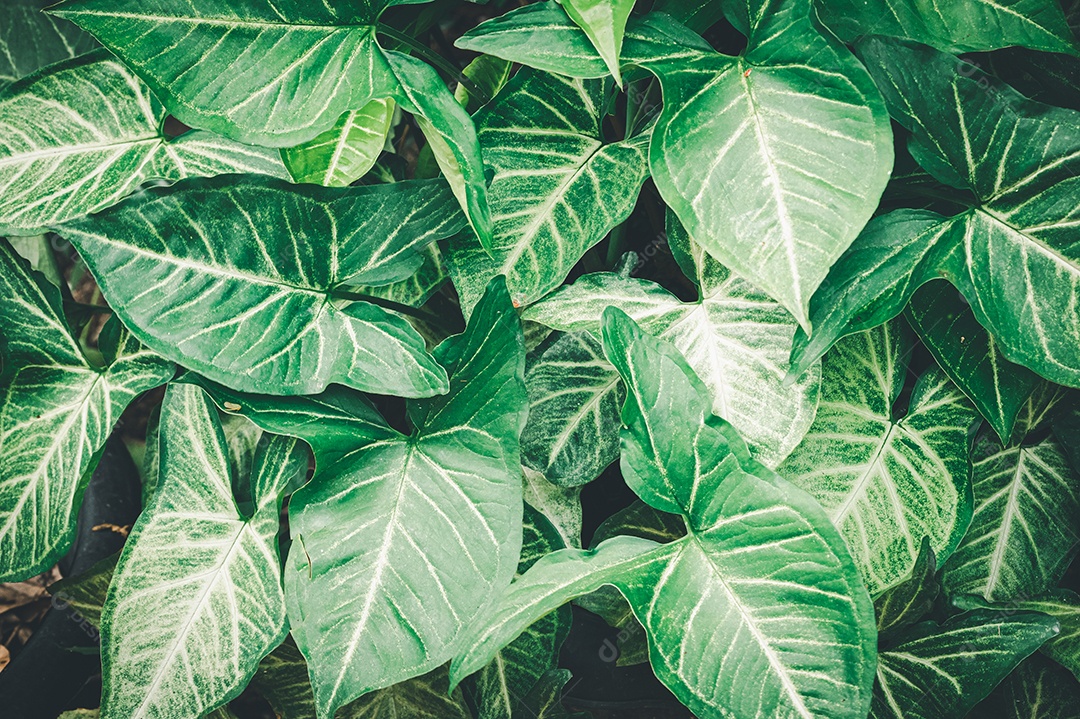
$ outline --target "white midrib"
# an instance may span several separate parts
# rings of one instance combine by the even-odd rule
[[[697,545],[697,549],[713,569],[713,574],[739,614],[742,621],[760,648],[799,715],[807,719],[814,719],[814,715],[805,704],[802,697],[787,671],[787,667],[780,660],[775,651],[744,606],[740,598],[729,585],[720,569],[713,561],[702,541],[692,531],[689,535]]]
[[[150,136],[144,136],[129,138],[107,143],[91,143],[65,146],[33,151],[10,156],[0,159],[0,168],[11,165],[18,165],[58,156],[70,155],[116,149],[116,148],[131,147],[149,143],[160,144],[164,140],[157,134]]]
[[[566,177],[537,209],[535,215],[530,221],[519,233],[518,239],[502,264],[499,272],[509,276],[514,267],[543,225],[547,221],[552,210],[566,195],[568,190],[580,176],[591,160],[605,145],[593,138],[582,135],[581,138],[596,144],[587,154],[582,156],[576,169]]]
[[[239,526],[231,544],[220,560],[211,571],[211,579],[207,581],[186,619],[184,624],[176,634],[176,639],[159,665],[152,682],[147,688],[142,702],[132,714],[130,719],[140,719],[147,716],[146,712],[155,697],[156,691],[164,680],[168,669],[171,665],[197,617],[201,615],[210,596],[211,591],[220,578],[220,572],[230,561],[237,549],[244,532],[248,527],[248,523],[238,519]]]
[[[838,508],[833,517],[834,524],[840,526],[852,509],[857,499],[863,494],[875,470],[879,465],[882,453],[888,445],[896,425],[889,421],[889,428],[882,437],[871,459],[867,462],[865,470],[846,497],[844,503]]]
[[[579,422],[593,410],[611,390],[617,386],[620,380],[617,374],[614,378],[594,392],[592,397],[576,412],[569,416],[564,428],[556,437],[551,445],[551,449],[548,455],[550,464],[568,442],[570,437],[576,429]]]
[[[985,595],[989,600],[999,582],[1011,531],[1011,525],[1019,510],[1019,491],[1022,484],[1021,480],[1024,464],[1024,449],[1018,449],[1016,465],[1013,475],[999,534],[989,561]]]
[[[330,694],[330,703],[336,699],[347,674],[358,646],[359,639],[367,627],[375,601],[381,587],[382,576],[390,562],[389,556],[392,536],[397,524],[406,485],[405,479],[416,445],[409,441],[402,465],[398,488],[392,512],[387,520],[379,553],[372,571],[370,584],[354,628],[347,644],[345,653],[341,660],[341,667]]]

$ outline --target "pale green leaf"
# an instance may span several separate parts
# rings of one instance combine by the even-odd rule
[[[559,533],[566,547],[580,548],[582,539],[582,509],[580,495],[580,489],[572,487],[563,487],[550,482],[540,473],[523,465],[524,487],[524,501],[541,513],[555,528]]]
[[[618,459],[619,412],[625,392],[618,374],[605,358],[599,341],[587,332],[564,333],[530,359],[525,378],[530,404],[529,418],[522,439],[522,462],[556,484],[569,487],[583,485],[595,479],[609,465]]]
[[[981,610],[966,613],[950,620],[941,626],[928,622],[914,626],[878,655],[878,666],[870,719],[941,719],[945,717],[961,718],[1021,662],[1058,631],[1057,622],[1050,617],[1033,612],[1005,613]]]
[[[970,429],[978,417],[973,405],[940,371],[933,367],[919,378],[904,414],[895,414],[893,406],[904,384],[912,339],[899,320],[843,339],[823,358],[822,397],[813,427],[778,471],[812,494],[820,502],[843,535],[871,594],[876,595],[909,576],[917,560],[921,539],[926,536],[940,562],[951,555],[963,537],[972,513],[970,469],[968,458]]]
[[[306,455],[295,439],[277,436],[264,441],[252,467],[253,514],[241,514],[232,492],[227,444],[210,402],[200,388],[184,383],[168,387],[161,415],[161,481],[153,501],[137,521],[121,555],[102,612],[103,718],[134,719],[163,716],[196,718],[240,694],[262,658],[283,640],[287,626],[277,547],[281,493],[296,474],[307,470]]]
[[[141,393],[166,382],[174,373],[174,365],[147,350],[125,332],[120,332],[107,368],[90,364],[72,334],[62,311],[59,289],[30,269],[5,240],[0,240],[0,326],[4,327],[0,343],[4,370],[0,377],[0,547],[0,581],[18,581],[45,571],[66,551],[73,538],[81,496],[99,453],[121,413]]]
[[[0,91],[0,230],[12,234],[38,234],[44,229],[114,204],[149,179],[178,180],[184,177],[243,172],[285,176],[284,167],[274,151],[239,144],[205,132],[190,132],[171,140],[161,132],[166,112],[147,86],[103,49],[44,69]]]
[[[891,133],[885,109],[866,71],[844,46],[819,26],[809,0],[751,2],[754,18],[746,51],[737,58],[716,53],[701,38],[662,16],[652,15],[629,31],[623,59],[653,71],[663,87],[664,105],[653,132],[649,164],[656,187],[692,236],[712,255],[781,303],[808,330],[810,297],[874,212],[892,165]]]
[[[634,4],[634,0],[561,0],[564,9],[569,16],[587,35],[617,83],[622,86],[619,57],[621,51],[626,24]]]
[[[373,99],[361,108],[344,113],[333,127],[305,143],[281,150],[282,159],[295,182],[305,182],[335,187],[347,186],[364,176],[373,166],[385,144],[395,107],[393,100],[387,98]]]
[[[802,438],[812,422],[818,399],[820,376],[817,367],[785,387],[788,351],[797,326],[787,311],[774,301],[703,253],[699,255],[704,282],[700,301],[686,304],[655,283],[610,273],[587,274],[526,310],[524,317],[567,332],[589,331],[598,336],[602,313],[609,304],[627,313],[647,331],[670,341],[680,350],[708,388],[713,400],[712,412],[731,422],[761,460],[772,467],[780,463]]]
[[[280,394],[314,394],[332,381],[383,394],[426,396],[446,391],[445,373],[425,351],[422,338],[400,317],[368,302],[344,303],[334,298],[334,290],[350,284],[387,284],[407,278],[422,262],[422,247],[461,228],[463,220],[447,187],[439,180],[344,188],[292,185],[268,178],[224,176],[201,180],[188,180],[167,190],[151,189],[116,207],[64,227],[64,236],[76,245],[106,297],[136,335],[150,347],[209,378],[240,390]]]
[[[489,189],[494,235],[490,255],[474,237],[459,236],[451,240],[449,257],[452,276],[466,314],[481,295],[491,277],[504,275],[516,306],[529,305],[560,285],[582,256],[614,227],[629,216],[648,172],[647,159],[648,135],[605,144],[601,127],[605,112],[604,82],[573,80],[525,68],[516,75],[494,101],[482,108],[475,117],[485,163],[495,172]]]
[[[451,374],[450,391],[444,396],[408,402],[409,417],[416,431],[410,438],[386,427],[371,432],[370,409],[359,403],[345,414],[325,401],[299,397],[285,413],[257,397],[235,402],[254,422],[301,436],[312,444],[316,459],[316,477],[293,495],[290,506],[290,531],[294,539],[285,575],[292,633],[310,666],[320,716],[329,717],[339,707],[357,697],[440,666],[457,652],[464,626],[484,611],[515,573],[521,539],[522,484],[518,444],[527,406],[523,381],[524,359],[519,324],[503,285],[494,281],[486,299],[479,304],[466,333],[447,339],[435,352]],[[359,430],[351,442],[347,439],[352,425]],[[319,420],[328,413],[339,419]]]
[[[622,313],[613,308],[605,314],[604,349],[629,386],[624,410],[623,471],[632,487],[655,508],[671,507],[686,518],[688,535],[667,545],[627,535],[609,539],[590,551],[562,550],[543,558],[510,587],[499,603],[495,617],[476,626],[475,636],[452,666],[452,682],[475,669],[532,622],[567,601],[611,583],[625,595],[648,633],[653,671],[695,714],[733,716],[864,717],[869,706],[875,636],[871,604],[839,535],[813,500],[754,460],[728,423],[711,415],[709,398],[677,349],[644,333]],[[736,678],[753,670],[756,690],[748,693]],[[663,427],[668,439],[659,443],[652,429]]]

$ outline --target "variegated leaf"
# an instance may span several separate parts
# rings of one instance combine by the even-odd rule
[[[506,590],[493,617],[477,624],[451,669],[452,682],[475,670],[535,620],[569,600],[611,583],[625,595],[648,633],[653,671],[698,716],[864,717],[869,707],[875,648],[872,606],[838,534],[814,500],[759,464],[727,423],[713,416],[705,389],[674,346],[643,333],[626,315],[613,308],[605,313],[604,350],[629,386],[623,413],[623,471],[631,486],[651,506],[683,514],[689,534],[667,545],[627,535],[608,539],[591,551],[561,550],[542,559]],[[755,690],[748,692],[738,677],[755,676]],[[660,427],[671,434],[662,443],[653,430]]]
[[[427,396],[446,391],[445,371],[425,352],[423,340],[404,319],[368,302],[344,303],[333,292],[348,284],[387,284],[407,278],[422,263],[421,248],[462,228],[463,219],[450,192],[440,180],[345,188],[293,185],[269,178],[226,176],[184,182],[166,190],[151,189],[123,204],[64,227],[64,236],[76,245],[107,298],[138,337],[150,347],[216,381],[242,390],[279,394],[314,394],[334,382],[384,394]]]
[[[174,373],[174,366],[141,346],[113,319],[101,343],[108,365],[102,368],[91,364],[72,335],[62,308],[59,289],[28,267],[5,240],[0,240],[0,315],[3,370],[0,379],[0,581],[18,581],[45,571],[66,551],[73,538],[82,492],[102,447],[123,410],[141,393],[166,382]]]
[[[935,367],[922,375],[911,395],[906,415],[894,415],[893,405],[904,385],[912,337],[898,321],[842,339],[823,359],[822,398],[814,425],[778,471],[815,496],[841,531],[872,595],[876,595],[906,578],[914,568],[922,538],[929,537],[931,547],[942,562],[956,549],[969,523],[972,510],[970,468],[968,460],[969,432],[978,415],[969,400]]]
[[[603,142],[602,127],[606,100],[604,82],[573,80],[526,68],[517,74],[495,100],[479,111],[475,118],[485,163],[495,171],[489,191],[494,234],[490,255],[474,237],[460,236],[451,241],[449,259],[453,278],[466,313],[479,298],[490,278],[503,273],[516,306],[529,305],[560,285],[583,254],[630,214],[647,174],[648,135],[619,142]]]
[[[249,517],[241,513],[233,494],[227,445],[214,409],[201,389],[188,383],[169,386],[161,413],[161,481],[152,503],[137,520],[117,566],[102,613],[103,719],[137,719],[166,716],[195,719],[241,693],[262,658],[283,640],[287,626],[277,547],[280,504],[284,489],[298,473],[307,472],[307,455],[296,439],[266,436],[252,466],[251,487],[253,510]]]
[[[0,88],[53,63],[69,59],[94,49],[97,45],[93,38],[71,23],[48,15],[41,10],[49,4],[48,0],[6,0],[0,7]]]
[[[281,151],[282,159],[295,182],[306,182],[335,187],[347,186],[364,176],[373,166],[384,146],[394,113],[395,105],[392,99],[383,98],[370,101],[361,108],[344,113],[333,127],[309,141]]]
[[[0,231],[17,234],[32,234],[113,204],[150,179],[173,181],[190,176],[206,176],[232,172],[262,173],[282,177],[288,175],[275,151],[243,145],[206,132],[191,131],[171,140],[161,131],[166,111],[141,80],[103,49],[40,71],[0,91]]]

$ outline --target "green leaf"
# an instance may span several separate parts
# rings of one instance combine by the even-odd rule
[[[52,598],[51,606],[61,611],[73,611],[83,620],[95,627],[100,627],[101,613],[120,553],[118,552],[97,562],[87,570],[74,577],[66,577],[54,583],[47,588]]]
[[[999,682],[1045,641],[1057,633],[1059,627],[1054,619],[1034,612],[1004,613],[981,610],[965,613],[941,625],[928,622],[912,627],[887,650],[879,653],[871,719],[941,719],[947,717],[959,718],[988,695]]]
[[[266,437],[253,464],[251,482],[254,509],[249,517],[241,513],[233,497],[227,443],[204,391],[192,385],[178,384],[168,387],[161,414],[161,481],[152,503],[136,523],[122,553],[102,611],[103,717],[133,719],[168,714],[196,718],[240,694],[262,658],[283,640],[287,625],[277,545],[282,492],[296,474],[307,470],[306,454],[294,438]]]
[[[1004,719],[1080,719],[1080,707],[1076,704],[1080,695],[1080,685],[1069,672],[1049,659],[1038,655],[1033,655],[1021,663],[975,711],[981,716]]]
[[[604,143],[601,125],[605,114],[604,82],[572,80],[524,68],[497,97],[474,117],[486,164],[495,171],[489,192],[494,232],[491,255],[472,237],[460,235],[450,241],[450,270],[466,313],[482,294],[489,280],[500,273],[506,276],[508,287],[517,306],[529,305],[560,285],[583,255],[632,212],[641,186],[648,174],[647,156],[648,134],[620,142]]]
[[[580,486],[594,480],[609,465],[618,459],[619,410],[625,393],[618,374],[604,356],[600,342],[587,332],[564,333],[531,357],[525,378],[530,404],[529,418],[521,439],[522,462],[556,484],[568,487]]]
[[[282,159],[295,182],[306,182],[332,187],[344,187],[363,177],[373,166],[384,146],[394,112],[395,102],[386,98],[372,100],[359,109],[345,112],[333,127],[305,143],[281,150]]]
[[[410,277],[387,285],[375,286],[356,286],[349,289],[357,293],[419,308],[441,288],[449,278],[446,269],[445,258],[439,243],[433,242],[424,247],[420,252],[422,259],[420,266]]]
[[[849,51],[818,24],[809,0],[754,1],[748,47],[738,58],[716,53],[697,36],[662,16],[651,16],[630,32],[623,58],[653,71],[663,87],[664,105],[653,132],[649,163],[657,188],[692,236],[714,257],[782,303],[808,331],[810,297],[871,215],[887,182],[892,163],[891,136],[886,112],[867,72]]]
[[[0,466],[4,467],[0,490],[0,582],[19,581],[49,569],[71,544],[82,493],[102,447],[124,409],[141,393],[166,382],[174,374],[174,366],[141,346],[129,334],[121,332],[107,367],[96,367],[87,360],[64,318],[59,289],[29,268],[4,239],[0,241],[0,326],[4,327],[0,343],[3,371],[0,375]]]
[[[0,91],[6,85],[51,64],[74,57],[94,49],[97,45],[93,38],[69,22],[49,16],[42,12],[42,8],[49,4],[47,0],[7,0],[0,8]]]
[[[39,234],[46,228],[114,204],[137,188],[141,183],[154,178],[173,181],[186,177],[236,172],[259,173],[285,177],[285,170],[275,152],[233,142],[206,132],[193,131],[171,140],[161,130],[166,113],[147,86],[103,49],[44,69],[0,91],[0,231],[12,234]]]
[[[1012,46],[1022,46],[1037,50],[1076,53],[1077,47],[1060,6],[1055,0],[1013,0],[1002,2],[991,0],[949,0],[942,2],[923,3],[918,0],[830,0],[819,3],[822,19],[843,41],[852,42],[866,35],[887,35],[920,42],[951,53],[992,50]]]
[[[465,333],[446,340],[435,353],[451,374],[450,391],[444,396],[408,402],[409,418],[416,431],[410,438],[386,427],[372,431],[371,412],[360,399],[346,414],[324,399],[296,398],[293,408],[259,411],[265,399],[249,398],[237,403],[254,422],[298,435],[311,443],[316,457],[316,477],[293,495],[290,506],[290,528],[294,541],[285,573],[290,621],[294,638],[309,662],[320,716],[332,716],[335,709],[357,697],[438,667],[457,652],[464,625],[484,612],[515,572],[521,538],[521,477],[518,442],[527,407],[523,381],[524,359],[519,323],[503,284],[495,280],[486,298],[479,304]]]
[[[567,601],[611,582],[630,602],[649,635],[652,665],[657,675],[696,715],[864,717],[868,708],[874,661],[873,610],[840,538],[815,501],[756,462],[728,424],[710,415],[711,403],[700,382],[675,348],[646,334],[617,309],[605,314],[605,350],[628,384],[628,400],[624,407],[623,474],[641,497],[656,508],[672,507],[686,518],[688,536],[666,545],[635,537],[617,536],[589,551],[561,550],[541,559],[503,594],[494,617],[479,624],[451,670],[452,683],[477,668],[533,621]],[[747,693],[737,680],[745,672],[754,671],[756,690]],[[661,444],[651,432],[661,426],[669,437]]]
[[[486,99],[474,95],[465,83],[459,83],[454,93],[456,99],[467,111],[471,115],[481,108],[484,104],[497,96],[510,80],[513,64],[500,58],[490,55],[480,55],[467,65],[462,71],[462,75],[470,81],[473,86],[480,89],[487,95]]]
[[[1072,200],[1080,183],[1080,113],[1032,102],[972,66],[930,48],[875,37],[860,43],[860,51],[897,121],[913,132],[913,151],[918,148],[923,166],[933,174],[939,164],[960,177],[977,198],[977,206],[953,218],[948,232],[958,248],[948,256],[943,272],[967,297],[976,318],[999,343],[1004,356],[1060,384],[1080,387],[1080,344],[1074,340],[1080,330],[1080,306],[1073,300],[1080,290],[1080,247],[1074,240],[1074,229],[1080,210]]]
[[[953,603],[962,610],[983,609],[992,609],[1013,612],[1020,611],[1040,612],[1050,616],[1057,620],[1061,629],[1060,633],[1046,642],[1040,647],[1040,651],[1069,670],[1080,680],[1080,596],[1069,590],[1055,589],[1039,596],[1025,597],[1001,603],[989,604],[983,597],[972,595],[961,595],[953,598]]]
[[[454,43],[456,47],[497,57],[510,62],[516,62],[548,72],[584,79],[601,78],[609,74],[608,66],[586,35],[570,18],[560,5],[551,0],[521,7],[489,20],[467,32]]]
[[[907,358],[912,342],[909,331],[898,321],[842,339],[823,360],[822,397],[814,423],[803,441],[777,470],[810,493],[820,502],[842,533],[873,597],[909,576],[918,558],[920,540],[926,536],[940,562],[953,554],[970,522],[972,502],[968,454],[970,430],[978,415],[969,400],[935,367],[921,375],[909,399],[907,413],[898,416],[892,408],[904,385]]]
[[[125,203],[65,227],[63,236],[73,242],[97,279],[103,294],[135,334],[151,348],[214,380],[244,391],[284,394],[316,393],[332,381],[383,394],[425,396],[447,391],[445,373],[424,350],[423,340],[402,318],[366,301],[343,305],[334,299],[334,290],[348,284],[388,284],[408,277],[421,264],[420,248],[461,228],[462,224],[451,193],[440,180],[345,188],[292,185],[268,178],[225,176],[217,178],[186,181],[166,190],[150,189]]]
[[[561,0],[563,8],[569,16],[586,34],[617,83],[622,86],[619,57],[621,51],[626,24],[634,5],[634,0]]]
[[[601,315],[609,304],[627,313],[648,332],[673,342],[704,382],[713,400],[712,412],[732,423],[761,461],[770,466],[778,465],[799,442],[813,421],[820,381],[816,368],[801,377],[797,383],[785,386],[787,355],[796,327],[789,313],[767,296],[720,265],[689,240],[677,225],[669,225],[668,237],[673,246],[681,242],[692,248],[702,297],[695,303],[684,303],[654,282],[607,273],[588,274],[526,310],[523,316],[560,330],[599,334]]]
[[[1016,417],[1027,400],[1043,380],[1033,372],[1004,358],[995,339],[977,322],[971,309],[961,295],[947,283],[939,280],[921,288],[912,297],[905,316],[944,372],[972,401],[989,423],[1003,443],[1007,443],[1012,435]]]
[[[1075,554],[1080,540],[1077,527],[1080,520],[1080,481],[1056,439],[1051,435],[1032,443],[1018,443],[1003,448],[994,436],[983,431],[972,450],[975,509],[970,529],[954,555],[944,566],[943,585],[951,594],[978,594],[993,602],[1038,594],[1055,586]]]
[[[476,710],[476,719],[513,719],[529,713],[533,708],[526,705],[526,699],[548,671],[555,668],[560,648],[566,637],[572,621],[570,607],[564,607],[537,620],[511,643],[501,649],[490,663],[474,675],[465,685],[466,695]],[[543,556],[566,546],[558,531],[540,512],[526,505],[524,515],[524,528],[521,555],[517,571],[519,575],[524,572]]]
[[[940,591],[940,584],[936,576],[937,562],[928,537],[923,536],[918,556],[909,577],[885,592],[875,600],[875,611],[879,635],[885,635],[905,628],[920,620],[929,613]]]
[[[842,337],[879,326],[899,315],[917,288],[938,276],[944,253],[948,251],[948,219],[936,213],[923,210],[901,209],[871,220],[855,241],[832,267],[826,279],[811,300],[810,311],[813,333],[809,335],[801,329],[796,334],[791,351],[789,383],[809,369]]]
[[[524,501],[541,513],[555,528],[559,533],[565,546],[580,548],[582,533],[582,509],[580,497],[581,489],[573,487],[561,487],[549,481],[540,473],[523,465],[524,487]]]
[[[289,147],[310,140],[333,127],[345,113],[363,108],[374,99],[392,98],[405,110],[426,119],[448,144],[465,184],[463,203],[473,228],[484,243],[489,243],[491,232],[481,158],[472,123],[433,68],[402,53],[384,50],[376,43],[376,21],[386,7],[410,0],[371,0],[359,4],[343,0],[317,4],[293,2],[279,6],[269,0],[254,0],[241,7],[221,4],[215,0],[161,0],[150,9],[140,0],[65,0],[50,10],[86,29],[145,80],[175,117],[193,127],[211,130],[240,141],[274,147]]]

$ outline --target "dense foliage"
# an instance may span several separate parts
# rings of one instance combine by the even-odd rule
[[[1075,717],[1080,696],[1080,600],[1073,562],[1080,540],[1080,121],[1080,4],[1053,0],[548,0],[523,5],[437,0],[66,0],[43,11],[39,0],[5,0],[0,7],[0,533],[0,581],[16,582],[48,570],[71,549],[86,486],[120,417],[149,416],[141,467],[144,506],[120,554],[62,582],[63,601],[100,628],[103,719],[223,717],[249,687],[285,719],[380,716],[497,719],[570,717],[559,698],[571,673],[558,664],[575,603],[619,629],[618,665],[649,663],[655,676],[697,717],[860,718]],[[581,489],[605,475],[639,498],[583,533]]]

